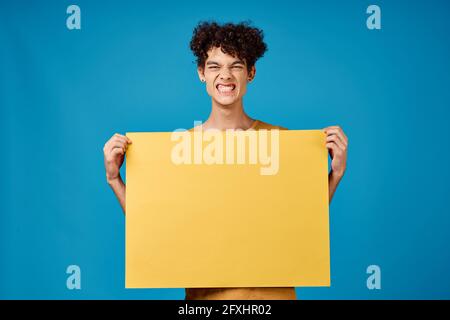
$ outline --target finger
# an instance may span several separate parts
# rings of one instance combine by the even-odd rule
[[[334,142],[343,150],[347,149],[346,148],[346,147],[341,140],[336,134],[332,134],[332,135],[327,136],[326,141],[329,142]]]
[[[348,141],[348,139],[346,135],[341,127],[337,126],[336,130],[337,128],[338,130],[346,142]]]
[[[347,146],[348,143],[346,138],[344,136],[341,130],[337,129],[331,129],[327,130],[327,136],[332,135],[336,135],[345,146]]]
[[[105,153],[110,153],[111,151],[118,143],[123,145],[125,146],[125,150],[127,149],[129,142],[128,143],[129,139],[128,138],[119,134],[114,134],[107,142],[104,147],[104,149],[103,149]]]
[[[126,144],[122,142],[118,141],[114,141],[116,142],[112,142],[110,145],[109,153],[111,153],[115,148],[119,148],[124,150],[125,152],[126,150]]]
[[[127,145],[132,143],[131,139],[126,136],[123,136],[123,138],[125,141]]]
[[[348,138],[342,128],[339,128],[339,130],[342,135],[347,143],[348,143]]]
[[[327,145],[326,146],[329,151],[332,151],[333,154],[332,155],[334,158],[339,152],[340,154],[339,148],[337,144],[333,142],[329,142],[325,144]]]
[[[337,125],[332,125],[334,126],[329,126],[323,129],[338,129],[341,127]]]
[[[337,126],[329,126],[324,128],[321,130],[326,131],[332,129],[338,129],[341,127]]]
[[[118,137],[124,139],[129,143],[131,143],[131,139],[125,135],[122,135],[118,133],[117,133],[112,137]]]
[[[336,129],[329,129],[327,132],[327,137],[331,136],[335,136],[345,145],[347,145],[347,142],[341,133]]]
[[[118,133],[116,133],[112,136],[115,137],[127,138],[125,137],[127,136]]]
[[[125,151],[121,148],[113,148],[110,154],[111,157],[114,157],[116,155],[124,155]]]
[[[345,154],[345,150],[344,152],[335,142],[330,142],[328,143],[327,144],[327,148],[333,150],[333,154],[332,156],[333,160],[337,155],[338,157],[343,156],[344,158]]]
[[[111,148],[116,144],[121,144],[125,148],[125,152],[127,150],[128,146],[128,140],[124,137],[120,137],[116,136],[116,138],[115,136],[111,142]]]
[[[331,126],[326,129],[337,129],[342,135],[345,140],[349,140],[348,139],[342,128],[339,126]]]
[[[328,142],[327,141],[326,146],[328,149],[333,149],[335,152],[338,148],[339,150],[339,147],[335,142],[331,141],[332,142]]]
[[[122,142],[126,144],[128,144],[128,140],[127,137],[119,135],[117,136],[115,136],[111,139],[114,141],[118,141]]]

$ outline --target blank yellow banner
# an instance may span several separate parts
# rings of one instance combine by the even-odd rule
[[[126,168],[126,288],[266,287],[315,286],[330,286],[328,191],[328,154],[325,145],[325,133],[319,130],[284,130],[278,132],[278,164],[276,163],[275,136],[268,134],[270,142],[264,156],[261,146],[262,137],[258,136],[258,151],[252,155],[249,148],[245,148],[245,157],[239,159],[239,140],[234,140],[234,146],[230,147],[231,139],[227,140],[226,133],[221,133],[221,143],[204,136],[201,141],[194,132],[184,132],[190,139],[184,141],[184,147],[190,147],[190,152],[183,148],[183,139],[169,132],[141,133],[127,133],[133,142],[127,151]],[[234,164],[230,155],[227,160],[227,151],[234,150]],[[236,139],[248,131],[235,132]],[[246,135],[242,141],[252,140]]]

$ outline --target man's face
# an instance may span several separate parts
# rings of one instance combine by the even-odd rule
[[[216,46],[208,51],[208,57],[203,68],[198,68],[199,78],[206,80],[206,88],[209,95],[218,103],[222,105],[231,105],[241,100],[246,91],[247,82],[253,79],[255,72],[254,66],[248,73],[246,62],[239,59],[239,58],[223,53],[221,49]]]

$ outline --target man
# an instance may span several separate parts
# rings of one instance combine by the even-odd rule
[[[243,105],[243,97],[246,92],[247,84],[254,79],[256,72],[255,63],[267,50],[262,31],[245,23],[220,25],[214,22],[205,22],[199,24],[194,30],[190,46],[197,59],[197,69],[200,80],[206,84],[206,91],[212,99],[212,108],[208,120],[202,124],[203,130],[214,129],[224,130],[229,129],[255,130],[264,129],[285,129],[251,118],[245,113]],[[295,288],[291,287],[278,288],[186,288],[186,299],[296,299]],[[128,144],[133,142],[125,136],[116,133],[104,146],[104,155],[107,181],[113,190],[125,213],[125,191],[126,187],[120,176],[119,170],[123,162]],[[342,129],[337,126],[331,126],[323,129],[326,134],[326,146],[332,158],[331,170],[329,174],[329,200],[330,202],[336,189],[345,172],[348,140]]]

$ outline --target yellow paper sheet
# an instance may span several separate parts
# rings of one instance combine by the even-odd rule
[[[261,175],[261,164],[175,164],[171,156],[176,142],[171,141],[171,132],[137,133],[127,133],[133,142],[127,152],[126,167],[126,288],[262,287],[307,286],[330,286],[328,191],[328,154],[325,145],[325,134],[319,130],[291,130],[279,132],[279,167],[276,175]]]

